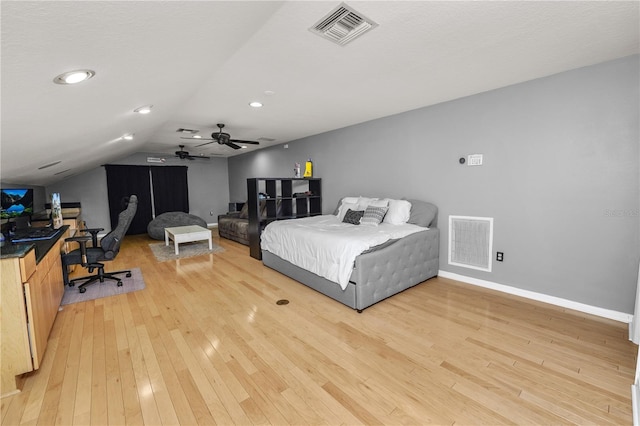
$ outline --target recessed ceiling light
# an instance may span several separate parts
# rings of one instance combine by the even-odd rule
[[[59,75],[53,79],[53,82],[57,84],[67,85],[79,83],[86,80],[92,78],[96,73],[92,70],[85,69],[83,70],[76,70],[67,72]]]
[[[266,90],[264,93],[265,95],[270,96],[274,95],[275,93],[274,91],[270,90]]]
[[[242,145],[241,148],[243,149],[247,149],[247,146],[246,145]]]
[[[122,138],[125,140],[133,140],[134,136],[134,134],[130,133],[128,134],[124,134]]]
[[[201,138],[203,137],[200,135],[195,135],[192,137],[198,139]]]
[[[252,101],[254,102],[250,102],[249,105],[254,108],[259,108],[263,106],[263,104],[261,102],[257,101]]]
[[[152,108],[153,108],[153,105],[146,105],[135,109],[134,112],[141,114],[146,114],[150,113]]]

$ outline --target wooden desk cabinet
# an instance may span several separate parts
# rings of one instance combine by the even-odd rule
[[[39,368],[46,348],[49,335],[64,293],[64,287],[60,254],[64,247],[64,239],[69,236],[69,229],[63,234],[37,265],[35,249],[31,249],[22,257],[0,259],[0,274],[2,289],[0,304],[0,366],[1,370],[0,394],[5,397],[19,390],[18,376],[25,373]]]

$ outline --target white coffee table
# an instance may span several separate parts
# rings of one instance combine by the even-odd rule
[[[204,240],[208,240],[210,250],[212,250],[212,235],[211,230],[197,225],[188,225],[190,226],[171,227],[165,228],[165,245],[169,246],[169,240],[174,240],[175,254],[179,255],[179,243],[192,242]]]

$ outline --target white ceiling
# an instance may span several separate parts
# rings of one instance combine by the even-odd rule
[[[136,152],[151,152],[171,156],[183,142],[190,153],[229,156],[248,152],[214,144],[196,148],[196,142],[181,140],[176,128],[198,129],[205,138],[222,122],[233,139],[275,138],[249,150],[289,141],[389,115],[629,55],[639,53],[639,2],[570,1],[556,2],[348,1],[348,5],[380,25],[347,46],[339,46],[310,32],[309,28],[341,2],[337,1],[227,1],[1,1],[1,112],[0,179],[6,183],[46,185]],[[96,71],[95,78],[75,86],[56,85],[51,80],[64,71],[89,68]],[[143,116],[133,112],[134,108],[153,103],[153,113]],[[251,100],[262,100],[264,107],[256,110],[247,106]],[[133,142],[119,139],[124,133],[136,133]],[[60,160],[59,164],[38,171],[39,167]]]

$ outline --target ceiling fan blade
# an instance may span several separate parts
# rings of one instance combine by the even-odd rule
[[[236,149],[241,149],[241,147],[230,141],[229,141],[224,144],[232,148],[238,150]]]
[[[194,146],[197,147],[198,147],[210,144],[217,141],[214,140],[210,140],[212,141],[208,142]]]
[[[210,141],[214,141],[217,139],[201,138],[197,138],[191,137],[189,138],[185,137],[181,137],[181,139],[191,140],[202,141],[206,140]]]
[[[244,144],[248,144],[259,145],[259,142],[255,141],[238,140],[232,139],[229,141],[232,142]]]

